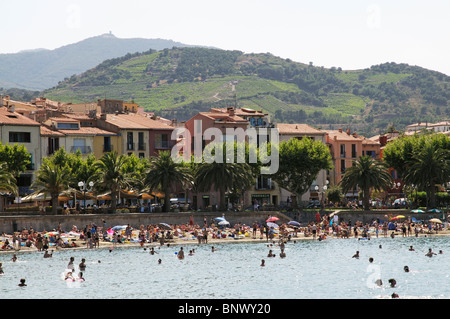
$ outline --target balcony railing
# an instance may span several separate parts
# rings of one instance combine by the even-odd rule
[[[146,144],[142,143],[138,143],[138,150],[141,151],[145,151],[146,149]]]
[[[135,143],[127,143],[127,147],[126,145],[128,151],[136,149],[135,148]]]

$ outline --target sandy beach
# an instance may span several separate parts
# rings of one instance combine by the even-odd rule
[[[202,236],[204,228],[198,225],[187,225],[176,226],[172,225],[170,230],[161,228],[156,225],[149,225],[144,229],[134,229],[128,230],[128,237],[126,230],[112,231],[110,227],[104,237],[100,236],[96,245],[81,232],[59,232],[55,230],[28,235],[28,238],[35,237],[28,242],[28,246],[24,241],[14,242],[20,236],[20,232],[15,233],[15,237],[10,234],[1,234],[0,239],[0,253],[35,252],[42,252],[46,249],[37,249],[36,237],[49,238],[48,251],[83,249],[109,249],[119,247],[155,247],[163,245],[178,246],[196,244],[207,244],[212,245],[217,244],[243,242],[259,242],[263,243],[282,240],[286,241],[307,240],[338,240],[373,239],[387,237],[395,238],[404,237],[423,237],[450,236],[450,230],[446,228],[446,224],[432,225],[440,229],[430,231],[425,225],[417,226],[403,234],[402,225],[400,222],[395,230],[383,231],[382,225],[378,225],[378,235],[375,226],[366,226],[357,227],[357,234],[352,227],[346,234],[335,228],[310,225],[296,229],[284,223],[277,228],[263,228],[258,227],[255,234],[251,225],[238,225],[234,227],[219,228],[215,226],[205,228],[208,232],[207,241],[201,240],[197,237]],[[55,244],[56,238],[61,238],[60,245]],[[97,231],[101,234],[103,231],[100,227]],[[312,230],[317,228],[315,236]],[[10,245],[4,245],[7,239]],[[161,239],[163,232],[164,236],[163,242]],[[141,241],[144,234],[145,241]]]

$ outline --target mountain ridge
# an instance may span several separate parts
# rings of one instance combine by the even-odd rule
[[[171,40],[136,38],[118,38],[109,32],[98,36],[91,37],[75,43],[67,44],[53,50],[43,49],[35,49],[25,50],[15,53],[8,53],[0,54],[0,87],[7,88],[14,88],[32,90],[43,90],[54,86],[60,81],[75,74],[80,74],[108,59],[122,56],[128,53],[141,52],[151,49],[160,50],[175,46],[180,47],[191,46]]]

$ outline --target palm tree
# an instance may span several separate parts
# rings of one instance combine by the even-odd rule
[[[218,163],[214,162],[212,163],[202,163],[197,169],[195,177],[195,182],[199,191],[206,192],[212,188],[220,193],[219,210],[226,210],[225,195],[227,191],[231,191],[238,190],[242,193],[254,184],[254,176],[252,173],[252,169],[248,163]]]
[[[353,160],[353,166],[347,169],[344,176],[341,181],[340,184],[344,192],[359,186],[363,193],[363,205],[365,210],[370,210],[370,189],[382,190],[391,184],[392,178],[389,173],[385,164],[368,156],[362,156],[354,162]]]
[[[8,164],[5,162],[1,163],[0,164],[0,190],[10,192],[14,195],[18,196],[18,188],[16,184],[16,180],[13,174],[8,169]]]
[[[95,165],[98,170],[98,178],[101,185],[111,191],[111,207],[114,213],[116,206],[116,199],[120,193],[121,189],[129,187],[129,179],[123,171],[124,164],[126,163],[126,155],[120,155],[116,152],[111,152],[104,155],[97,161]]]
[[[159,189],[164,193],[165,197],[163,212],[168,212],[170,208],[170,198],[171,188],[177,183],[184,186],[187,184],[192,184],[192,175],[188,166],[183,163],[178,163],[173,160],[169,151],[161,151],[158,156],[150,158],[150,168],[146,176],[145,183],[150,190]]]
[[[443,149],[434,143],[426,143],[418,153],[412,155],[411,159],[407,164],[407,170],[404,178],[407,183],[416,185],[426,191],[427,195],[427,203],[430,208],[434,208],[436,203],[435,194],[435,188],[436,184],[444,183],[448,181],[450,174],[450,151],[446,149]]]
[[[52,214],[56,215],[57,212],[58,198],[60,194],[68,190],[71,177],[71,169],[67,165],[63,166],[58,165],[49,159],[44,159],[44,160],[39,170],[37,171],[35,180],[31,187],[36,190],[36,193],[40,192],[45,194],[45,197],[48,193],[51,197],[52,209]]]

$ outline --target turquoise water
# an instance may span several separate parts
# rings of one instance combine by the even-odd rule
[[[44,259],[41,252],[17,252],[18,261],[12,263],[10,254],[0,255],[5,274],[0,277],[0,294],[3,298],[36,299],[42,298],[99,299],[155,298],[160,299],[306,299],[328,298],[361,299],[390,298],[394,291],[402,298],[450,298],[449,258],[450,254],[450,237],[423,238],[405,238],[381,238],[369,240],[343,239],[329,239],[322,241],[304,240],[286,243],[286,258],[279,258],[279,246],[268,247],[266,241],[247,243],[238,241],[228,244],[213,244],[217,251],[211,252],[212,244],[198,245],[194,244],[156,248],[157,254],[152,255],[140,247],[116,248],[111,252],[107,249],[62,251],[54,253],[53,258]],[[63,280],[64,271],[72,255],[75,259],[75,273],[82,258],[86,259],[87,268],[84,272],[85,282],[69,283]],[[443,253],[430,258],[424,256],[430,247],[436,252],[443,249]],[[185,259],[179,261],[174,253],[184,247]],[[392,277],[398,282],[395,288],[390,288],[388,281]],[[17,287],[21,277],[26,279],[27,287]],[[266,257],[271,248],[277,256],[273,258]],[[380,287],[374,284],[376,279],[381,279],[384,284]],[[351,258],[357,250],[361,253],[359,259]],[[188,256],[189,249],[195,249],[195,256]],[[405,264],[410,268],[409,274],[403,271]],[[266,267],[260,267],[261,259],[265,259]],[[373,263],[369,263],[369,256],[374,258]],[[408,250],[412,244],[416,251]],[[158,264],[158,258],[163,262]]]

